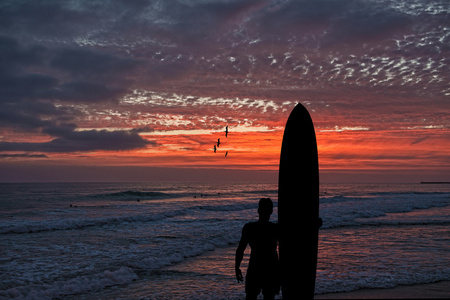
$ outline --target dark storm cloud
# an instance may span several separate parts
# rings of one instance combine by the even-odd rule
[[[66,153],[73,152],[102,150],[111,151],[119,151],[143,148],[150,144],[155,145],[155,143],[147,141],[137,134],[138,133],[127,131],[115,131],[97,130],[81,131],[61,130],[58,134],[62,136],[56,138],[49,142],[39,143],[28,143],[0,142],[0,151],[20,151],[43,152]]]
[[[5,73],[9,72],[18,71],[18,68],[25,66],[30,66],[37,65],[42,57],[45,48],[40,46],[36,46],[25,48],[21,47],[16,39],[9,36],[0,36],[0,76]]]
[[[112,78],[117,79],[118,75],[131,70],[135,69],[138,63],[138,61],[134,59],[123,58],[115,55],[88,49],[78,47],[76,48],[70,48],[59,50],[57,50],[55,55],[50,62],[51,66],[65,71],[76,77],[86,77],[107,79]]]
[[[331,1],[327,0],[316,0],[312,1],[308,0],[300,0],[298,1],[287,1],[286,3],[279,6],[269,6],[266,15],[266,21],[272,20],[269,24],[282,26],[296,23],[313,21],[318,22],[328,21],[332,16],[341,13],[346,10],[352,1],[342,0]]]
[[[427,12],[428,7],[422,7],[420,3],[416,3],[417,11],[413,14],[406,13],[408,4],[403,5],[403,9],[392,9],[395,1],[333,0],[293,0],[289,1],[245,0],[156,0],[152,1],[79,1],[75,2],[57,1],[9,1],[0,8],[0,23],[6,32],[15,32],[17,36],[23,35],[36,40],[45,40],[52,43],[64,42],[69,43],[89,40],[86,45],[97,42],[119,46],[130,45],[172,45],[181,43],[192,46],[199,40],[216,41],[224,36],[236,40],[251,36],[271,39],[297,33],[301,34],[313,30],[321,33],[326,32],[321,38],[336,40],[336,36],[345,39],[381,34],[406,25],[414,18],[421,18],[423,12]]]
[[[388,10],[377,7],[372,7],[372,5],[363,6],[350,11],[337,20],[333,27],[330,35],[335,37],[335,40],[340,41],[346,40],[353,41],[369,40],[372,38],[380,37],[384,38],[386,35],[390,35],[400,29],[404,28],[411,23],[412,19],[410,17],[398,12]]]
[[[44,89],[55,85],[59,82],[65,82],[67,77],[74,78],[89,78],[98,81],[103,81],[114,79],[120,84],[120,78],[126,77],[127,72],[135,70],[138,65],[139,61],[131,58],[124,58],[107,52],[83,48],[77,45],[70,47],[62,48],[38,45],[26,45],[17,39],[10,36],[0,36],[0,75],[2,80],[10,80],[2,83],[2,88],[7,88],[8,84],[11,90],[20,89],[22,84],[28,85],[33,89],[39,86]],[[40,73],[27,71],[32,68],[38,69]]]
[[[0,36],[0,85],[1,99],[43,99],[68,100],[81,100],[85,96],[88,102],[93,99],[110,101],[112,97],[123,94],[129,83],[127,76],[130,72],[135,70],[139,64],[139,60],[131,58],[126,58],[103,51],[83,48],[77,45],[63,48],[31,44],[27,45],[18,39],[10,36]]]
[[[50,66],[58,71],[64,71],[71,80],[66,80],[49,92],[48,98],[62,101],[91,103],[100,102],[115,102],[128,91],[128,86],[133,82],[128,79],[128,75],[137,68],[139,64],[139,60],[131,58],[126,58],[106,52],[78,47],[59,49],[53,51],[53,55],[50,59]],[[66,79],[63,76],[62,80]]]
[[[79,34],[84,32],[86,26],[93,25],[98,21],[99,16],[95,10],[84,9],[75,3],[71,3],[62,1],[19,1],[14,0],[10,1],[4,1],[0,7],[0,26],[5,29],[11,32],[15,32],[19,35],[27,35],[59,37],[66,37],[69,35]],[[96,7],[93,3],[92,7]],[[80,26],[81,23],[85,26]]]
[[[291,1],[281,6],[266,10],[258,21],[261,25],[262,30],[275,37],[282,35],[302,35],[315,34],[314,38],[319,40],[320,46],[351,41],[359,41],[370,38],[373,36],[380,36],[391,31],[404,26],[409,22],[410,18],[403,14],[389,9],[381,4],[374,3],[367,1],[329,0],[305,0],[301,1]]]
[[[54,104],[48,99],[50,92],[57,86],[58,80],[54,77],[49,75],[36,73],[28,73],[21,71],[24,64],[17,63],[14,67],[7,70],[4,68],[0,75],[0,127],[11,127],[34,131],[45,126],[48,126],[67,113],[65,110],[56,108]],[[0,53],[0,60],[4,60],[8,59],[8,54]]]
[[[48,158],[48,156],[43,154],[29,154],[23,153],[25,154],[0,154],[0,158]]]
[[[88,49],[81,49],[78,45],[63,48],[30,44],[9,36],[1,36],[0,42],[0,127],[7,129],[13,128],[28,132],[41,132],[55,138],[49,142],[41,143],[26,143],[0,142],[0,151],[61,152],[70,152],[104,150],[129,150],[154,145],[139,136],[138,132],[128,131],[76,131],[77,126],[73,121],[78,112],[72,107],[59,105],[63,103],[114,103],[128,91],[129,80],[126,79],[128,72],[135,69],[137,65],[137,60],[125,58],[103,51]]]
[[[86,49],[80,49],[79,45],[72,48],[54,49],[45,46],[25,45],[12,37],[0,36],[0,126],[19,128],[32,131],[36,131],[49,126],[56,126],[62,120],[71,120],[77,112],[60,106],[55,106],[56,102],[79,103],[110,103],[115,102],[128,91],[129,80],[125,79],[128,71],[134,70],[137,65],[136,60],[123,58],[112,54]]]
[[[187,41],[191,39],[202,39],[206,36],[214,35],[214,29],[238,12],[255,3],[261,3],[261,0],[188,1],[170,0],[142,1],[92,1],[88,0],[75,2],[61,1],[7,1],[0,8],[0,26],[9,32],[32,39],[44,39],[54,42],[58,40],[71,41],[78,38],[92,38],[97,40],[112,39],[118,39],[127,41],[127,37],[134,39],[139,38],[158,37],[175,41]]]
[[[32,99],[43,99],[48,97],[51,90],[57,86],[58,79],[45,74],[27,73],[19,75],[9,74],[4,74],[0,79],[0,90],[2,101],[14,101]]]
[[[171,29],[176,31],[191,38],[193,37],[200,38],[213,36],[217,39],[217,29],[221,29],[221,26],[225,24],[238,14],[247,12],[253,5],[264,2],[258,0],[237,0],[233,1],[184,1],[184,3],[177,1],[164,1],[165,10],[170,17],[170,22],[167,26]],[[233,26],[237,24],[231,24]]]
[[[7,127],[18,128],[28,131],[35,131],[40,128],[52,125],[53,122],[42,118],[43,114],[39,114],[29,106],[25,103],[21,103],[17,104],[0,104],[0,127],[9,128]],[[53,105],[50,105],[49,110],[50,111],[56,110]],[[46,104],[42,104],[42,106],[38,109],[45,109]],[[58,113],[50,113],[49,111],[49,115],[55,116]]]
[[[61,85],[53,91],[52,90],[51,96],[62,101],[73,102],[82,102],[86,103],[105,102],[109,101],[113,102],[117,101],[118,97],[123,94],[127,91],[125,87],[110,86],[103,84],[89,82],[83,81],[74,81]]]
[[[77,125],[73,123],[62,123],[58,125],[51,125],[44,128],[43,128],[42,132],[52,136],[59,137],[61,137],[70,136],[74,131],[77,127]]]

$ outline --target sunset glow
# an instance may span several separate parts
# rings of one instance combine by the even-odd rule
[[[3,21],[0,32],[0,180],[58,180],[57,173],[37,178],[22,173],[40,167],[49,170],[62,165],[68,173],[72,167],[132,167],[198,169],[219,169],[276,172],[285,122],[296,103],[302,103],[309,110],[316,128],[321,174],[334,173],[375,174],[386,181],[431,180],[450,181],[450,62],[449,55],[450,33],[449,10],[447,1],[414,1],[414,3],[385,0],[381,1],[193,1],[164,1],[111,3],[100,1],[95,5],[82,1],[77,4],[56,1],[43,4],[32,1],[10,1],[0,7],[0,17]],[[115,180],[111,173],[105,172],[98,180]],[[220,137],[221,145],[214,154],[213,147]],[[80,175],[72,180],[83,181],[83,170]],[[230,130],[227,138],[224,132],[227,125]],[[336,174],[327,180],[340,180]],[[396,177],[384,177],[394,171]]]

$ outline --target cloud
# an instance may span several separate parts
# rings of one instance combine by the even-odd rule
[[[260,26],[263,38],[278,39],[282,36],[284,41],[294,36],[303,43],[312,47],[324,48],[347,42],[361,43],[361,39],[366,41],[378,36],[382,36],[403,27],[409,23],[411,17],[401,11],[392,9],[388,3],[376,3],[372,1],[324,0],[300,0],[296,1],[288,1],[278,6],[270,6],[253,21]]]
[[[430,124],[444,124],[446,115],[442,112],[450,92],[448,76],[448,9],[438,1],[409,5],[406,1],[326,0],[165,0],[143,1],[22,1],[4,1],[0,9],[0,129],[6,133],[0,149],[14,151],[64,152],[138,149],[153,145],[138,135],[154,129],[167,134],[167,130],[202,130],[221,127],[225,124],[272,128],[283,125],[291,106],[296,102],[307,102],[320,128],[351,133],[356,129],[415,126],[416,115],[405,115],[406,111],[419,111],[423,118],[435,117]],[[13,134],[30,132],[49,135],[50,143],[13,143]],[[105,131],[84,128],[130,128],[150,124],[148,129]],[[398,115],[392,112],[392,107],[402,107]]]
[[[51,90],[57,86],[58,79],[45,74],[28,73],[19,75],[10,74],[10,76],[4,75],[0,80],[0,92],[2,95],[2,102],[10,101],[42,99],[48,98],[51,94]]]
[[[28,66],[32,66],[37,65],[42,58],[42,56],[45,51],[44,47],[35,45],[27,48],[21,47],[16,39],[6,35],[0,35],[0,76],[8,72],[17,71],[17,67]]]
[[[97,83],[84,81],[72,81],[59,86],[52,91],[50,97],[56,99],[66,102],[81,102],[85,103],[106,102],[116,102],[120,96],[126,93],[127,89],[123,87],[117,86],[112,86],[104,84]]]
[[[390,9],[384,5],[365,1],[352,2],[353,3],[348,10],[342,13],[337,19],[333,27],[333,31],[329,34],[342,42],[342,39],[353,39],[359,41],[362,39],[368,40],[376,36],[384,37],[387,34],[394,32],[398,29],[404,28],[412,21],[410,16],[402,12]]]
[[[339,14],[347,10],[351,2],[344,0],[338,0],[334,1],[324,0],[300,0],[298,1],[286,1],[286,3],[276,6],[269,6],[267,11],[265,12],[267,17],[272,20],[271,24],[279,21],[279,26],[284,26],[290,24],[300,24],[303,22],[316,21],[321,22],[330,20],[332,16]]]
[[[5,105],[0,105],[0,127],[10,127],[23,129],[25,130],[36,131],[36,129],[53,124],[50,121],[42,119],[33,112],[21,105],[16,105],[13,107],[9,107]]]
[[[99,14],[92,10],[86,9],[86,6],[81,3],[78,6],[73,3],[54,1],[39,2],[33,1],[9,1],[7,0],[2,2],[2,6],[0,10],[0,26],[10,31],[16,32],[19,34],[29,34],[32,36],[40,36],[63,37],[81,33],[86,25],[92,25],[98,22]]]
[[[127,79],[127,72],[134,70],[138,64],[137,60],[125,58],[108,53],[100,52],[96,50],[82,49],[78,46],[70,48],[52,48],[26,43],[10,36],[0,36],[0,127],[6,128],[11,127],[22,130],[35,132],[47,127],[53,127],[73,119],[77,113],[76,108],[59,105],[62,103],[116,103],[128,90],[128,86],[131,81]]]
[[[94,85],[110,83],[122,87],[128,85],[127,76],[131,71],[135,71],[141,61],[137,59],[126,57],[103,50],[101,51],[84,48],[77,45],[62,48],[49,45],[31,44],[18,38],[5,35],[0,37],[0,77],[3,96],[11,94],[12,97],[31,95],[29,96],[49,97],[53,96],[50,89],[58,86],[82,89],[86,87],[87,83]]]
[[[126,72],[135,69],[139,61],[131,58],[125,58],[115,55],[107,53],[106,51],[100,52],[79,47],[74,47],[72,48],[67,48],[55,51],[55,55],[50,62],[51,66],[68,72],[72,75],[78,77],[98,78],[99,77],[102,79],[117,78],[118,73]],[[122,78],[125,74],[121,74]]]
[[[48,156],[44,154],[29,154],[25,153],[21,154],[6,154],[0,153],[0,158],[48,158]]]
[[[26,74],[18,76],[12,76],[8,78],[3,77],[0,81],[0,127],[10,127],[17,128],[28,131],[36,131],[44,127],[53,125],[62,120],[73,119],[72,113],[62,108],[57,108],[51,100],[52,90],[55,88],[57,80],[50,76],[38,74]]]
[[[60,137],[58,137],[49,142],[39,143],[13,142],[0,142],[0,151],[16,151],[39,152],[49,152],[62,153],[79,152],[105,150],[108,151],[120,151],[144,148],[148,145],[156,145],[156,142],[150,142],[144,139],[135,132],[127,131],[112,131],[100,130],[78,131],[73,131],[66,129],[66,131],[60,129],[59,133]]]

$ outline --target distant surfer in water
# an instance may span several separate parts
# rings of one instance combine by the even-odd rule
[[[251,248],[250,260],[248,266],[245,283],[246,300],[255,299],[262,292],[265,300],[274,299],[275,295],[279,293],[280,289],[279,274],[279,263],[277,250],[278,236],[278,225],[269,221],[273,210],[273,201],[269,198],[261,198],[258,207],[259,220],[255,222],[251,222],[244,225],[240,242],[236,251],[235,267],[236,278],[238,282],[243,282],[243,276],[240,267],[247,244],[249,244]]]

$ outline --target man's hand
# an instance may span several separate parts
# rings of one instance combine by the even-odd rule
[[[244,280],[242,273],[240,269],[241,268],[236,268],[235,272],[236,274],[236,279],[238,283],[241,282],[245,281]]]

